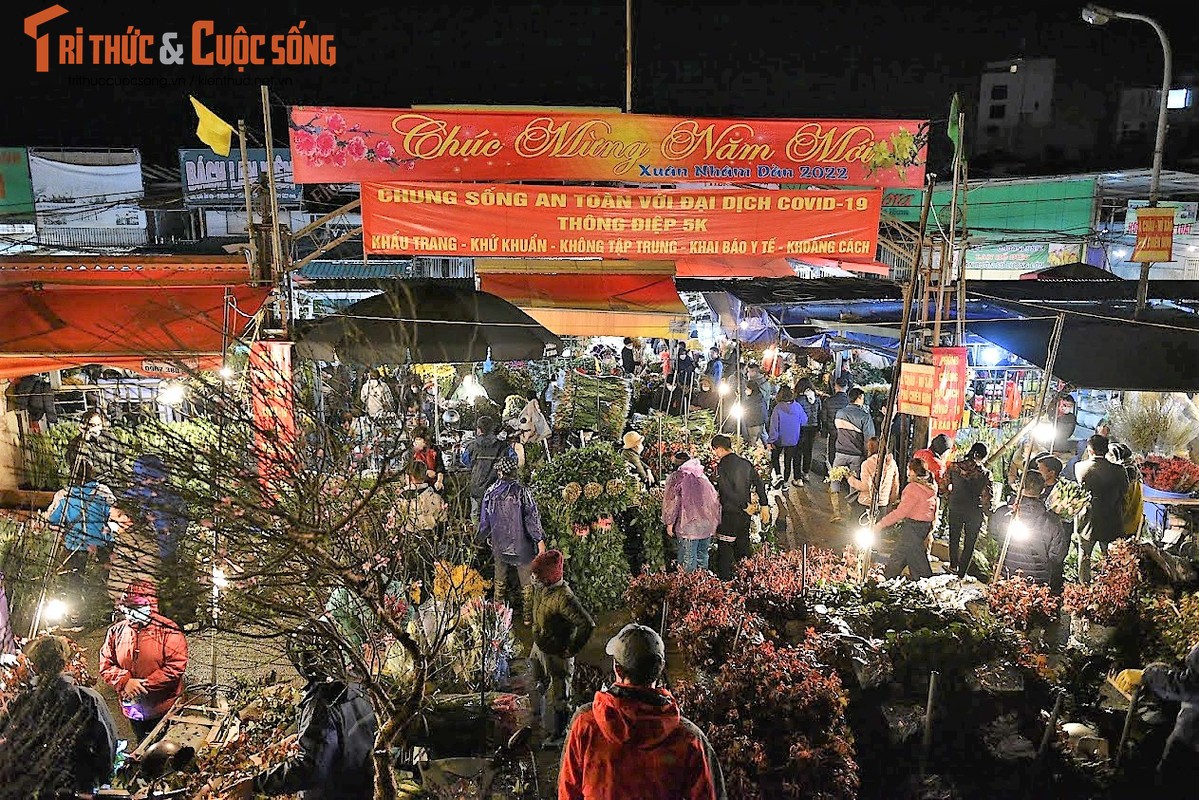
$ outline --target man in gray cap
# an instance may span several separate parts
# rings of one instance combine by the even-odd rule
[[[631,797],[634,784],[639,797],[676,797],[691,800],[726,800],[723,778],[715,753],[703,732],[681,714],[678,705],[668,690],[659,686],[666,659],[664,643],[656,631],[643,625],[629,624],[607,643],[606,653],[613,658],[616,682],[595,694],[594,701],[581,707],[571,722],[563,753],[559,777],[559,800],[614,800]]]

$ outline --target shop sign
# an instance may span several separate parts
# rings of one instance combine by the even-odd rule
[[[1199,215],[1199,202],[1171,201],[1158,201],[1157,208],[1175,208],[1173,235],[1185,235],[1194,232],[1196,220]],[[1149,202],[1145,200],[1129,200],[1125,216],[1125,234],[1134,234],[1138,233],[1138,212],[1149,206]]]
[[[967,269],[996,269],[1030,271],[1080,261],[1080,245],[1065,243],[1044,243],[1022,242],[997,245],[986,245],[967,249],[965,261]]]
[[[1138,230],[1133,253],[1129,260],[1138,263],[1164,263],[1173,261],[1172,251],[1175,208],[1167,207],[1147,207],[1138,210]]]
[[[32,184],[29,171],[28,153],[25,147],[2,147],[0,151],[0,216],[30,215],[34,212]]]
[[[638,259],[692,255],[872,257],[877,245],[880,190],[811,190],[805,191],[733,190],[665,191],[661,190],[464,184],[390,184],[364,184],[362,206],[364,247],[368,253],[460,256],[465,257],[602,257],[612,259]]]
[[[1096,182],[1093,178],[1064,180],[1056,178],[997,182],[972,182],[964,196],[966,217],[972,236],[1000,238],[1014,232],[1035,232],[1050,231],[1084,238],[1092,228]],[[924,199],[919,189],[888,188],[883,197],[883,212],[904,222],[918,223]],[[941,182],[934,189],[929,220],[930,228],[938,218],[945,225],[950,218],[952,195],[950,183]],[[964,197],[959,193],[959,205]]]
[[[243,171],[240,151],[233,149],[228,157],[216,155],[211,149],[179,149],[179,156],[185,206],[192,206],[245,208],[245,186],[247,173],[251,187],[255,187],[266,177],[268,166],[266,148],[247,148],[247,169]],[[299,206],[302,199],[302,188],[293,182],[291,152],[286,148],[273,151],[274,171],[277,197],[281,206]]]
[[[921,120],[768,119],[722,120],[624,114],[615,112],[335,108],[291,107],[289,130],[297,183],[408,181],[549,181],[646,183],[713,182],[799,182],[846,187],[923,186],[929,125]]]
[[[903,362],[900,369],[897,405],[899,413],[922,417],[930,417],[935,383],[935,366]]]
[[[35,202],[36,224],[40,233],[66,229],[111,229],[125,232],[145,230],[146,216],[140,205],[144,193],[140,156],[131,163],[117,164],[78,163],[41,156],[34,153],[28,158]]]
[[[931,400],[929,434],[931,438],[943,432],[952,438],[961,427],[965,408],[965,389],[967,378],[967,347],[933,347],[932,352],[935,390]]]

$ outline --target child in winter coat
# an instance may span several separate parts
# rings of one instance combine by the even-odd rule
[[[534,681],[531,697],[534,712],[540,711],[546,746],[560,745],[570,715],[569,702],[575,655],[585,646],[595,626],[592,618],[579,601],[563,578],[563,554],[555,548],[538,555],[531,564],[533,581],[532,603],[526,606],[526,621],[532,628],[533,647],[530,658]]]

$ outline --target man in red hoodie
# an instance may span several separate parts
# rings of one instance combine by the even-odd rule
[[[139,741],[145,738],[168,712],[182,691],[188,660],[187,638],[174,621],[158,613],[156,591],[152,585],[142,580],[130,584],[120,604],[126,618],[110,626],[100,652],[100,670],[102,679],[116,691],[121,701],[121,707]]]
[[[657,687],[666,661],[663,641],[652,628],[630,623],[608,642],[605,652],[613,657],[616,683],[596,693],[593,703],[582,706],[572,720],[563,752],[558,789],[558,800],[726,800],[722,772],[710,743],[698,727],[681,715],[678,705],[666,689]]]

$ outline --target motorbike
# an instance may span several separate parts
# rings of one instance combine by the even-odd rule
[[[103,788],[90,793],[76,793],[76,800],[169,800],[186,797],[190,789],[185,788],[172,790],[165,789],[161,783],[171,774],[186,770],[195,759],[196,752],[193,747],[180,745],[173,741],[165,739],[154,744],[136,761],[127,761],[120,770],[127,773],[125,788]]]
[[[459,757],[420,760],[417,764],[423,789],[438,798],[504,798],[508,800],[539,797],[535,757],[530,745],[533,729],[526,725],[518,730],[489,757]]]

